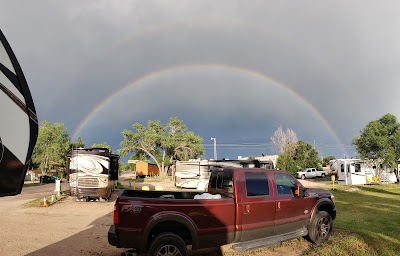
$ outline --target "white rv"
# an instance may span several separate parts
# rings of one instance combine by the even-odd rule
[[[377,171],[375,166],[371,167],[366,164],[360,159],[337,159],[330,161],[330,169],[336,172],[339,181],[344,181],[346,185],[354,185],[367,184],[379,182],[390,183],[395,183],[397,180],[393,172],[388,170]]]
[[[367,180],[373,180],[375,175],[375,171],[371,168],[367,168],[360,159],[337,159],[335,160],[331,160],[329,164],[332,171],[336,171],[338,180],[340,181],[344,181],[346,185],[367,184]]]
[[[107,148],[80,148],[78,149],[72,149],[70,157],[67,165],[71,196],[75,196],[79,199],[94,200],[98,199],[101,200],[105,199],[105,200],[109,199],[118,179],[118,167],[119,155],[111,154]]]
[[[257,168],[274,169],[273,161],[269,160],[261,160],[248,158],[242,159],[230,160],[225,159],[219,160],[200,160],[180,161],[176,161],[174,165],[175,186],[182,188],[188,188],[200,190],[204,190],[208,185],[209,180],[211,172],[214,170],[222,168]]]

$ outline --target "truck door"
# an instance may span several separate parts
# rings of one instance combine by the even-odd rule
[[[317,173],[315,168],[312,168],[311,171],[311,177],[313,178],[317,177]]]
[[[312,201],[305,197],[294,197],[294,191],[297,184],[301,185],[297,180],[290,175],[286,173],[274,173],[275,181],[275,188],[277,192],[275,196],[276,203],[275,208],[276,206],[275,229],[274,234],[277,235],[295,231],[302,228],[306,227],[308,219],[308,215],[311,210],[312,205]]]
[[[270,192],[270,186],[266,172],[248,171],[249,172],[244,172],[245,188],[242,194],[242,198],[241,205],[238,205],[238,209],[241,209],[241,213],[237,213],[242,215],[242,241],[250,240],[273,235],[275,212],[275,207],[273,198]]]

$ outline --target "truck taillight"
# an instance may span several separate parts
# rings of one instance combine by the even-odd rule
[[[115,204],[114,208],[114,212],[113,221],[115,225],[119,223],[119,217],[118,208],[116,204]]]

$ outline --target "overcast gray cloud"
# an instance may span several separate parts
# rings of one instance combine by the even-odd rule
[[[216,137],[219,145],[219,156],[233,158],[239,155],[275,154],[269,139],[280,125],[294,130],[299,138],[315,145],[321,155],[354,156],[351,141],[367,123],[389,113],[400,116],[400,104],[396,97],[400,92],[400,35],[396,29],[400,23],[400,4],[396,1],[367,2],[363,1],[137,1],[31,1],[22,3],[18,1],[3,1],[0,11],[0,26],[15,51],[26,76],[41,120],[64,123],[71,135],[82,136],[87,145],[107,141],[117,150],[122,137],[120,132],[137,122],[146,123],[150,119],[161,119],[165,124],[171,116],[178,116],[187,126],[205,139],[208,157],[212,156],[210,137]]]

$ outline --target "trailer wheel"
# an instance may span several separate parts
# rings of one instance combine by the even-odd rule
[[[149,250],[149,256],[168,256],[172,255],[177,256],[188,256],[188,253],[186,245],[182,238],[177,235],[173,233],[163,233],[158,236],[155,239],[151,244]]]
[[[332,221],[332,217],[325,211],[320,211],[316,213],[315,213],[309,225],[308,230],[308,234],[306,238],[312,242],[312,243],[319,244],[327,240],[329,237],[332,231],[333,226]]]

